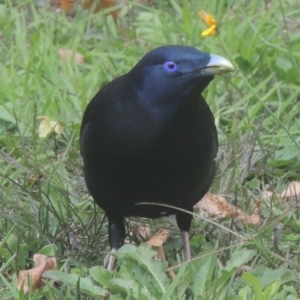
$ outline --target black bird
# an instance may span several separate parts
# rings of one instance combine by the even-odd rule
[[[215,159],[218,148],[218,139],[213,114],[201,94],[216,75],[234,70],[231,63],[222,57],[202,52],[192,47],[172,45],[157,48],[149,52],[128,73],[113,80],[102,88],[88,105],[83,117],[80,140],[81,152],[84,163],[84,175],[88,189],[94,200],[106,213],[109,224],[109,242],[113,251],[123,246],[125,235],[124,217],[136,216],[140,217],[155,218],[175,214],[182,236],[186,261],[191,258],[188,234],[192,219],[192,215],[169,207],[154,205],[153,203],[171,205],[192,212],[193,206],[203,197],[210,187],[215,175]],[[112,269],[115,258],[111,257],[108,269]]]

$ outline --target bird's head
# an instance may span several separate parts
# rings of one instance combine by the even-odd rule
[[[186,46],[171,45],[157,48],[146,54],[127,75],[135,77],[135,85],[140,93],[144,91],[151,91],[151,102],[162,99],[170,98],[175,95],[179,98],[190,91],[193,91],[200,94],[207,86],[214,76],[229,72],[234,70],[233,65],[227,60],[220,56],[202,52],[195,48]],[[146,95],[140,98],[145,99]]]

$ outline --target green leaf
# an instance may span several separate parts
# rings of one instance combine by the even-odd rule
[[[136,282],[133,280],[124,279],[120,278],[112,278],[111,281],[111,285],[115,291],[119,291],[123,292],[128,296],[131,298],[137,299],[137,298],[139,294],[139,287],[138,282]]]
[[[236,268],[234,268],[230,270],[232,271],[228,271],[224,269],[220,271],[220,274],[215,284],[217,288],[215,289],[218,291],[219,291],[224,288],[225,283],[233,276],[236,270]]]
[[[263,292],[263,296],[262,298],[266,300],[271,300],[275,299],[275,296],[278,295],[278,292],[280,288],[281,284],[280,280],[276,280],[273,284],[268,285],[264,290]]]
[[[168,288],[161,299],[162,300],[167,300],[171,299],[171,296],[173,292],[174,292],[178,285],[182,277],[183,276],[187,266],[187,264],[186,264],[182,266],[176,276],[172,282],[169,286]]]
[[[259,279],[247,272],[243,272],[242,277],[246,282],[250,284],[254,292],[255,298],[256,299],[262,299],[262,289],[260,284]]]
[[[246,286],[240,290],[238,294],[239,298],[237,299],[242,300],[247,300],[251,299],[250,297],[252,294],[252,292],[249,286]]]
[[[288,57],[284,56],[281,56],[277,58],[276,66],[280,68],[286,72],[287,71],[293,68],[293,65],[291,61]]]
[[[51,245],[47,245],[42,248],[38,253],[41,254],[48,256],[55,256],[56,252],[56,246],[53,244],[49,244]]]
[[[292,162],[295,158],[299,156],[300,152],[298,145],[292,144],[290,145],[288,145],[281,149],[276,151],[274,160],[271,161],[269,165],[274,167],[278,167],[286,164]]]
[[[241,250],[240,250],[233,253],[232,254],[230,261],[228,261],[224,269],[228,271],[232,270],[233,268],[237,268],[245,264],[251,260],[256,254],[256,251],[252,250],[245,249]]]
[[[156,300],[157,298],[158,297],[153,297],[149,292],[148,288],[144,286],[141,286],[140,282],[137,280],[130,279],[126,278],[127,279],[119,278],[112,278],[111,281],[111,288],[115,291],[119,291],[126,295],[128,297],[125,299],[134,299],[138,300],[143,299],[148,300]],[[158,295],[161,296],[161,294]]]
[[[110,286],[111,274],[106,268],[98,266],[95,266],[89,269],[90,276],[97,282],[106,287],[108,287]]]
[[[191,286],[191,290],[192,290],[195,297],[199,295],[203,295],[206,289],[206,283],[211,280],[213,275],[215,271],[215,268],[217,264],[217,257],[214,253],[200,260],[199,265],[197,263],[197,271],[195,275],[193,276],[194,280],[193,281],[193,285]]]
[[[135,252],[137,249],[137,247],[132,244],[126,244],[122,246],[115,254],[116,255],[118,259],[123,259],[121,258],[127,257],[128,253]]]
[[[99,296],[105,296],[107,292],[106,290],[96,285],[92,282],[91,278],[87,278],[81,277],[76,274],[69,274],[59,271],[47,271],[42,275],[48,278],[64,282],[73,285],[74,285],[75,288],[79,281],[80,286],[79,287],[87,293],[92,295]]]
[[[183,0],[183,6],[182,10],[183,14],[183,27],[185,32],[189,34],[191,33],[192,29],[192,14],[191,16],[189,1],[187,0]]]
[[[166,263],[162,263],[162,262],[152,258],[156,255],[156,251],[152,250],[151,245],[142,245],[137,248],[132,245],[124,245],[120,250],[115,253],[117,257],[122,260],[126,257],[130,258],[134,260],[147,271],[151,275],[158,285],[163,293],[167,292],[164,285],[169,281],[165,273],[166,267],[167,267]]]
[[[260,279],[260,283],[263,289],[269,285],[273,283],[280,278],[284,283],[291,281],[292,281],[296,282],[297,280],[296,276],[289,270],[283,267],[274,270],[266,269],[266,270],[263,274]]]
[[[3,105],[0,105],[0,119],[6,121],[13,123],[17,122],[16,121],[16,117],[13,114],[12,109],[13,111],[13,107],[12,103],[7,103]]]

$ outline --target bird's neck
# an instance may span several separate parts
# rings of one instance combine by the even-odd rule
[[[154,123],[158,126],[160,124],[164,126],[178,118],[182,115],[189,115],[191,116],[197,112],[199,106],[199,102],[205,102],[201,95],[201,91],[191,88],[188,90],[186,90],[180,94],[176,93],[176,92],[163,95],[162,96],[160,88],[159,92],[156,90],[152,90],[151,94],[146,94],[136,99],[137,103],[136,104],[139,109],[139,113],[143,112],[144,117],[149,121]]]

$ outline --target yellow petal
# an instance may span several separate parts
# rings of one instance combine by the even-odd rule
[[[199,11],[198,13],[200,17],[205,23],[208,27],[211,27],[215,25],[216,27],[217,23],[214,17],[214,16],[207,13],[203,10]]]
[[[52,130],[53,131],[57,134],[59,135],[61,134],[63,130],[63,126],[62,122],[52,121],[50,122]]]
[[[46,116],[39,116],[38,119],[42,120],[40,124],[38,129],[38,133],[40,138],[45,138],[50,134],[52,130],[50,122],[50,118],[49,118]]]
[[[55,133],[59,135],[62,133],[64,126],[65,125],[61,122],[57,121],[52,121],[49,117],[45,116],[39,116],[38,119],[41,120],[42,120],[40,124],[38,129],[39,137],[42,138],[46,138],[54,132]]]
[[[206,30],[201,33],[202,38],[203,37],[216,35],[217,33],[216,29],[216,25],[212,26]]]

